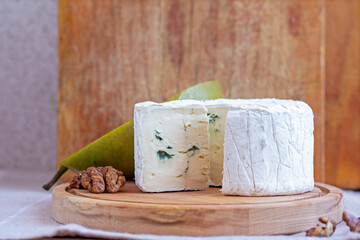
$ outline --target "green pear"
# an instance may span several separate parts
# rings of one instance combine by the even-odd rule
[[[75,172],[87,169],[88,167],[95,166],[112,166],[117,169],[123,171],[124,175],[128,178],[134,177],[134,134],[133,121],[130,121],[111,131],[83,148],[69,157],[60,162],[60,168],[51,180],[42,187],[46,190],[49,190],[65,172],[69,169]],[[194,99],[192,100],[208,100],[221,98],[222,94],[222,87],[218,81],[210,81],[195,85],[181,92],[168,100],[168,101],[177,100]]]

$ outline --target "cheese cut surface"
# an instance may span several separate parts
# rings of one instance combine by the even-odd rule
[[[177,191],[186,190],[200,190],[208,188],[209,180],[210,166],[208,124],[207,110],[204,105],[197,101],[184,100],[182,101],[174,101],[166,103],[160,103],[149,102],[139,103],[135,105],[134,121],[135,145],[135,181],[137,185],[142,191],[149,192]]]
[[[224,142],[225,126],[225,122],[229,107],[230,102],[224,99],[214,100],[204,101],[205,105],[208,110],[209,125],[210,145],[210,185],[215,186],[221,186],[222,184],[223,172]]]
[[[225,125],[223,178],[222,187],[222,193],[226,195],[234,195],[257,196],[298,194],[312,190],[314,186],[313,165],[314,140],[313,133],[314,127],[312,110],[306,103],[299,101],[267,99],[254,99],[231,104],[227,117]]]

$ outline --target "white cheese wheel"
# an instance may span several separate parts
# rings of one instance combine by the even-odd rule
[[[251,100],[235,100],[230,106],[225,125],[223,178],[222,185],[222,194],[229,195],[260,196],[297,194],[313,190],[314,185],[313,168],[314,139],[313,134],[314,126],[312,109],[305,103],[300,101],[268,99],[255,99]]]

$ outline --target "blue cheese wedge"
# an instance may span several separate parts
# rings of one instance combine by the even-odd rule
[[[313,114],[312,110],[306,103],[299,101],[267,99],[254,99],[231,104],[227,116],[225,126],[224,149],[224,163],[222,189],[222,194],[229,195],[260,196],[297,194],[313,190],[314,185],[313,168],[314,139],[313,134],[314,129]]]
[[[137,186],[144,192],[156,192],[190,190],[202,190],[208,188],[209,184],[210,163],[209,140],[208,130],[209,126],[206,106],[198,101],[184,100],[161,103],[147,102],[135,104],[134,123],[135,145],[135,181]]]

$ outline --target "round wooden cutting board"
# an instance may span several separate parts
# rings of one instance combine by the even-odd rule
[[[249,235],[288,234],[305,231],[318,223],[318,218],[324,216],[332,218],[337,222],[341,221],[343,209],[343,197],[340,189],[324,184],[316,183],[313,191],[299,195],[266,197],[255,197],[223,196],[218,188],[213,188],[203,191],[171,192],[163,193],[142,193],[133,182],[128,182],[119,193],[92,194],[85,190],[73,189],[69,191],[64,190],[68,184],[59,185],[53,190],[52,209],[53,218],[60,223],[76,223],[86,227],[104,230],[133,233],[168,235],[209,236],[214,235]]]

